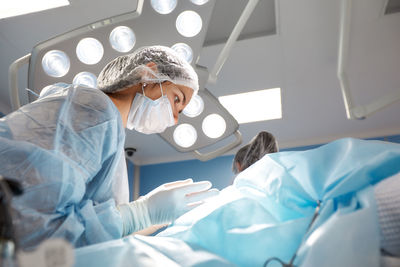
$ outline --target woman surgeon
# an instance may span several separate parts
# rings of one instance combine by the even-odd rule
[[[210,189],[211,183],[207,181],[194,182],[190,179],[162,185],[135,201],[129,203],[129,192],[124,154],[125,128],[148,134],[159,133],[178,122],[178,116],[198,90],[198,78],[193,68],[172,49],[160,46],[152,46],[138,49],[132,54],[121,56],[110,62],[100,73],[98,79],[98,89],[64,84],[56,84],[42,91],[39,99],[24,106],[0,120],[0,175],[18,180],[24,188],[24,194],[14,199],[12,205],[13,217],[17,238],[22,248],[34,247],[47,238],[62,237],[77,247],[122,237],[152,225],[169,223],[182,214],[200,203],[205,199],[218,193],[217,189]]]

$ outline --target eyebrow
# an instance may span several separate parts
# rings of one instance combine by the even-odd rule
[[[176,85],[175,85],[178,90],[183,94],[183,106],[186,102],[186,95],[183,90]]]

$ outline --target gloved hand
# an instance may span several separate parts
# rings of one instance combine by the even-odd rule
[[[210,189],[212,184],[208,181],[195,182],[195,184],[192,179],[163,184],[137,200],[128,204],[123,204],[118,207],[121,213],[124,227],[124,235],[126,235],[148,227],[155,224],[160,224],[169,223],[184,213],[197,206],[203,203],[205,199],[216,195],[220,192],[216,189]]]

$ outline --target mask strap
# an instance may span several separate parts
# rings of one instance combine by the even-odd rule
[[[163,96],[164,96],[162,87],[162,83],[160,81],[160,87],[162,95]]]
[[[145,97],[144,87],[148,85],[146,83],[142,83],[142,92]]]
[[[142,83],[142,91],[144,96],[145,96],[144,87],[148,85],[146,83]],[[160,81],[159,85],[160,83],[160,87],[161,91],[163,97],[164,96],[162,87],[162,83]]]

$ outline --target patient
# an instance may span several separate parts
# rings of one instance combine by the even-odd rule
[[[262,131],[255,136],[250,142],[250,143],[246,145],[239,149],[234,158],[232,166],[232,169],[235,174],[237,174],[244,170],[260,159],[265,155],[269,153],[279,152],[278,144],[275,137],[271,133],[264,131]]]
[[[377,184],[374,188],[374,195],[377,203],[380,229],[381,248],[384,254],[391,255],[399,257],[400,255],[400,174],[398,174]],[[239,149],[234,158],[232,165],[232,169],[235,174],[238,174],[246,169],[262,158],[266,154],[278,152],[278,144],[275,138],[270,132],[262,131],[255,136],[248,144]]]
[[[314,149],[305,151],[292,151],[266,154],[251,166],[240,165],[239,174],[236,178],[233,185],[226,188],[213,200],[184,215],[176,220],[173,225],[157,236],[174,237],[190,244],[196,244],[240,266],[263,266],[267,259],[277,258],[288,264],[295,254],[294,266],[379,266],[382,254],[399,256],[400,232],[400,216],[399,208],[393,210],[394,203],[399,200],[394,184],[400,185],[400,145],[392,143],[351,139],[342,139]],[[314,215],[319,209],[319,214],[314,222]],[[246,151],[251,151],[252,141]]]
[[[292,151],[265,154],[262,158],[238,174],[233,185],[222,190],[219,195],[181,216],[168,228],[154,237],[134,236],[89,248],[93,253],[89,254],[88,249],[79,250],[78,266],[84,266],[94,258],[103,261],[113,262],[115,266],[132,265],[132,260],[140,260],[137,265],[141,266],[150,259],[154,261],[173,260],[176,266],[227,266],[231,263],[237,266],[264,266],[268,262],[274,263],[283,262],[288,264],[269,265],[265,266],[316,266],[320,267],[343,266],[361,266],[365,267],[388,266],[388,264],[382,264],[384,255],[400,256],[400,220],[399,198],[400,182],[400,145],[381,141],[368,141],[348,138],[335,141],[307,151]],[[145,266],[166,266],[166,263]],[[399,266],[398,261],[390,266]]]

